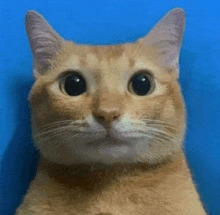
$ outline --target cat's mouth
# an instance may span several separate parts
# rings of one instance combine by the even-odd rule
[[[128,143],[123,141],[116,137],[115,137],[112,135],[108,133],[107,133],[105,137],[101,138],[98,140],[93,141],[88,143],[88,146],[95,147],[102,145],[102,146],[106,145],[107,146],[115,146],[124,145],[128,145]]]
[[[123,132],[115,128],[107,128],[104,132],[100,132],[100,134],[96,136],[96,138],[95,139],[91,139],[91,141],[88,141],[87,144],[88,146],[93,147],[105,146],[109,147],[120,146],[131,146],[131,143],[137,142],[138,139],[140,139],[141,135],[133,134],[132,130],[124,130]]]

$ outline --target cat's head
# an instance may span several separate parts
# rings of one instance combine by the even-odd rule
[[[26,28],[33,56],[35,82],[32,88],[29,99],[32,107],[32,119],[33,135],[36,146],[44,157],[54,162],[69,165],[83,163],[100,163],[111,164],[119,162],[128,163],[140,162],[155,163],[160,162],[174,153],[181,150],[185,126],[184,104],[178,82],[179,69],[178,65],[181,42],[184,29],[184,11],[178,8],[171,11],[152,29],[148,35],[135,42],[112,46],[97,46],[79,45],[61,38],[39,14],[33,11],[28,12],[26,18]]]

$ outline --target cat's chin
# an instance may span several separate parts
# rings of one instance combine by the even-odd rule
[[[123,139],[109,136],[110,135],[106,135],[96,139],[91,139],[91,141],[86,140],[85,143],[82,138],[78,143],[80,144],[72,144],[66,145],[65,151],[60,150],[58,151],[52,152],[52,150],[49,151],[42,148],[40,150],[43,156],[53,162],[66,165],[70,165],[98,163],[106,165],[111,165],[117,163],[132,163],[138,161],[138,159],[140,152],[146,153],[146,147],[147,149],[146,140],[138,140],[138,138],[127,138]]]
[[[132,163],[136,161],[140,151],[146,153],[146,142],[142,140],[142,141],[137,138],[121,139],[113,137],[106,135],[105,137],[97,140],[86,143],[77,153],[82,159],[84,164],[85,163],[101,163],[109,165],[120,162],[123,163]],[[145,147],[141,146],[145,145]]]
[[[51,147],[47,144],[41,145],[44,146],[39,148],[41,152],[46,158],[55,163],[67,165],[89,164],[102,163],[100,164],[111,165],[117,163],[122,163],[126,164],[137,163],[137,162],[153,164],[161,161],[165,158],[181,148],[181,145],[176,142],[170,142],[166,144],[162,144],[158,141],[154,141],[153,136],[150,138],[134,132],[130,136],[128,132],[124,133],[108,133],[104,132],[97,135],[91,135],[79,136],[72,141],[67,141],[66,144],[59,145],[59,147]]]

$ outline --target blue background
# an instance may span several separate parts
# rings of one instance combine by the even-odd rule
[[[15,209],[19,204],[27,188],[29,182],[34,176],[37,159],[37,154],[32,146],[30,128],[30,117],[27,96],[33,82],[32,75],[32,58],[24,27],[24,17],[27,10],[34,9],[41,13],[56,30],[66,39],[72,39],[78,43],[101,44],[113,44],[123,42],[131,42],[144,35],[171,9],[175,7],[182,7],[186,12],[186,29],[181,52],[180,65],[181,69],[180,80],[188,112],[188,126],[185,144],[185,150],[192,172],[203,202],[208,213],[214,215],[220,215],[220,83],[220,15],[218,1],[208,0],[182,0],[159,1],[155,0],[102,0],[98,1],[92,0],[38,1],[16,1],[0,1],[0,162],[1,195],[0,202],[0,214],[5,215],[14,214]]]

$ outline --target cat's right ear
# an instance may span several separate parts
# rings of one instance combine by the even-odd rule
[[[28,11],[26,15],[25,25],[30,45],[33,57],[34,68],[33,69],[34,77],[37,78],[38,76],[43,74],[49,69],[51,60],[57,53],[61,48],[62,44],[64,40],[59,36],[42,16],[38,13],[34,11]]]

